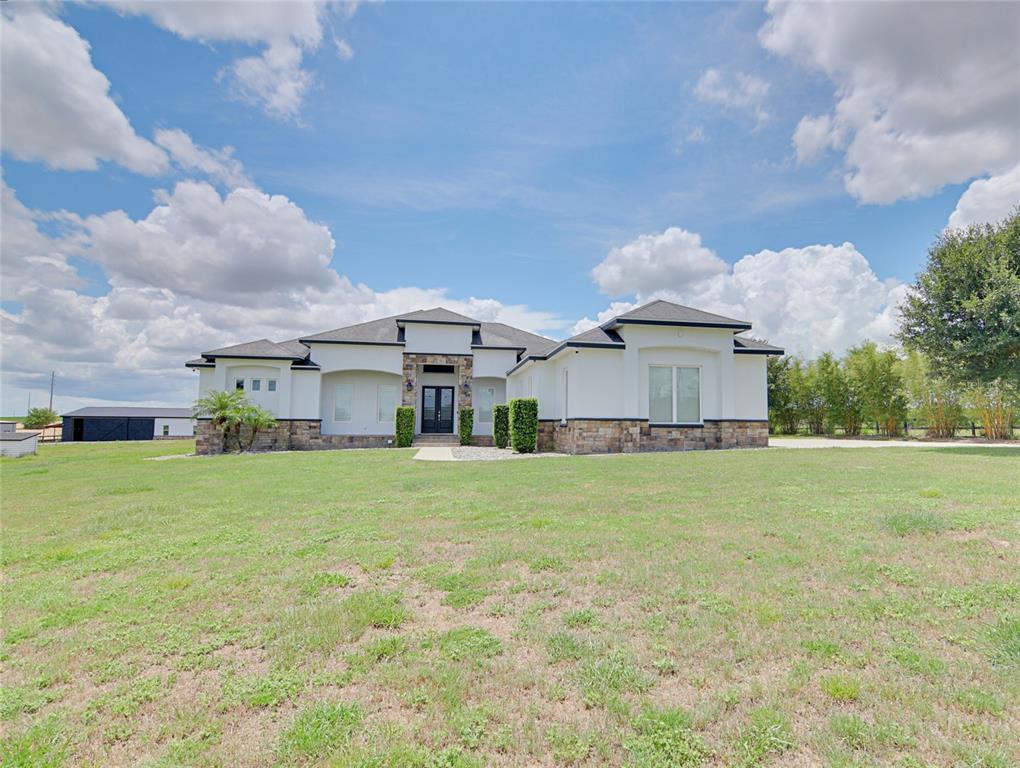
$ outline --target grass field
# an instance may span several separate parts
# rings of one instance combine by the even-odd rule
[[[751,451],[465,463],[414,463],[411,451],[349,451],[146,461],[148,457],[191,450],[191,443],[46,445],[37,457],[2,461],[3,654],[2,765],[301,766],[631,765],[636,766],[1020,766],[1020,451],[993,448]]]

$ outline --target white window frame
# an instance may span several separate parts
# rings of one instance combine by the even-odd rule
[[[333,421],[339,423],[348,423],[353,421],[354,391],[353,383],[345,382],[334,384],[334,402]],[[338,418],[338,404],[340,400],[339,394],[342,388],[348,392],[348,409],[347,418]]]
[[[671,385],[672,389],[671,408],[671,420],[665,423],[674,424],[681,424],[704,425],[703,396],[703,365],[655,363],[648,365],[647,390],[647,399],[649,420],[651,416],[651,376],[650,372],[652,368],[667,368],[671,370]],[[678,369],[694,369],[698,371],[698,421],[677,421],[678,411]],[[654,423],[663,423],[665,422],[650,422]]]
[[[400,392],[398,384],[377,384],[377,421],[380,423],[393,423],[395,420],[395,414],[396,408],[399,404]],[[382,390],[385,386],[394,389],[393,406],[387,418],[382,409],[383,401]]]
[[[251,392],[261,392],[261,379],[253,378],[251,381]]]
[[[267,379],[267,392],[277,392],[277,379]]]

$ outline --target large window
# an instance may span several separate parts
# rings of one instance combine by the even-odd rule
[[[380,422],[393,422],[395,418],[395,411],[397,407],[398,386],[394,384],[382,384],[378,386],[378,415],[377,420]]]
[[[701,423],[700,367],[663,366],[649,366],[649,420],[653,423]]]
[[[479,423],[493,423],[493,409],[495,397],[495,388],[491,387],[482,387],[477,389],[478,417]]]
[[[352,384],[348,383],[340,383],[335,386],[334,403],[334,421],[341,422],[348,422],[352,420],[353,390]]]

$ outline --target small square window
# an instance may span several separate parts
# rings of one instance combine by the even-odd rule
[[[274,379],[267,379],[267,390],[270,392],[275,392],[277,385],[277,381]]]
[[[241,391],[245,390],[244,379],[242,378],[236,378],[235,381],[235,389]]]
[[[169,436],[170,432],[170,428],[169,425],[164,424],[162,427],[162,435],[165,436]]]
[[[251,391],[261,391],[261,379],[253,379],[251,382]]]

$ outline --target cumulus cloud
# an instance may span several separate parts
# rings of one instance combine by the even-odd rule
[[[659,234],[642,235],[624,246],[613,248],[605,259],[592,270],[592,276],[602,292],[612,296],[635,293],[647,294],[664,285],[698,285],[727,270],[726,263],[702,244],[700,235],[681,228],[672,227]]]
[[[973,224],[995,223],[1000,221],[1020,205],[1020,163],[1012,169],[1004,174],[974,181],[963,194],[949,218],[948,224],[949,228],[963,228]]]
[[[233,156],[233,148],[228,146],[218,150],[206,148],[196,145],[192,139],[185,131],[178,129],[158,129],[154,135],[155,142],[168,152],[175,165],[185,172],[199,173],[217,181],[228,188],[255,186],[244,170],[242,163]]]
[[[847,191],[863,203],[883,203],[932,194],[945,185],[962,182],[980,175],[1005,173],[1020,157],[1020,91],[1017,87],[1020,53],[1015,34],[1020,24],[1020,5],[1013,3],[935,3],[920,12],[914,3],[851,3],[841,2],[789,3],[772,0],[766,8],[770,18],[758,35],[764,47],[809,69],[824,73],[836,85],[836,102],[831,114],[804,117],[792,138],[800,161],[815,161],[825,149],[842,150]]]
[[[136,172],[151,176],[167,169],[167,156],[161,149],[137,134],[128,119],[110,95],[110,81],[92,65],[89,44],[71,27],[34,6],[7,8],[5,3],[0,50],[0,66],[3,72],[3,86],[0,98],[4,117],[0,134],[3,150],[22,160],[40,161],[52,168],[66,170],[95,170],[100,160],[114,162]]]
[[[2,230],[4,255],[0,270],[6,296],[18,306],[0,311],[3,333],[2,364],[4,397],[26,389],[43,390],[49,370],[57,369],[64,403],[140,401],[184,405],[195,397],[195,380],[182,363],[204,350],[261,337],[282,340],[424,307],[441,305],[482,320],[503,322],[534,331],[560,329],[564,323],[553,314],[488,298],[455,298],[444,288],[401,287],[382,292],[354,282],[331,266],[335,245],[329,228],[312,220],[289,198],[245,188],[222,194],[206,182],[187,181],[157,195],[156,204],[146,216],[135,220],[120,210],[90,217],[58,214],[59,222],[74,231],[52,237],[42,225],[56,215],[24,207],[11,188],[4,187]],[[111,290],[97,297],[79,290],[81,279],[69,258],[84,258],[101,267]]]
[[[762,335],[796,353],[813,356],[825,351],[841,352],[866,338],[890,344],[898,322],[898,308],[908,287],[894,280],[880,281],[867,260],[850,242],[839,245],[811,245],[778,251],[764,250],[744,256],[730,268],[713,252],[702,245],[696,235],[682,230],[687,241],[698,245],[684,251],[683,269],[677,270],[675,249],[649,247],[649,243],[665,241],[670,229],[660,235],[643,235],[624,247],[614,249],[592,273],[599,285],[604,265],[611,264],[614,275],[634,273],[651,276],[646,280],[628,282],[636,299],[614,303],[594,320],[585,317],[571,329],[578,333],[652,299],[661,298],[713,312],[751,320],[756,335]]]
[[[242,14],[233,2],[154,2],[150,0],[133,0],[129,2],[112,2],[113,7],[123,13],[145,15],[159,26],[183,38],[208,43],[223,41],[259,46],[263,48],[259,55],[239,58],[222,70],[219,77],[230,84],[238,97],[263,108],[271,115],[282,118],[294,118],[298,115],[305,95],[313,80],[312,75],[303,66],[304,57],[318,49],[323,39],[323,21],[333,4],[318,2],[287,2],[276,0],[246,4]],[[353,49],[345,42],[337,47],[339,57],[347,59],[353,56]],[[341,16],[350,17],[356,7],[355,2],[337,6]]]
[[[711,68],[704,71],[693,89],[695,94],[702,101],[720,105],[729,109],[748,112],[756,118],[757,128],[766,122],[771,117],[763,107],[770,88],[769,84],[760,78],[738,71],[729,77],[717,69]]]

